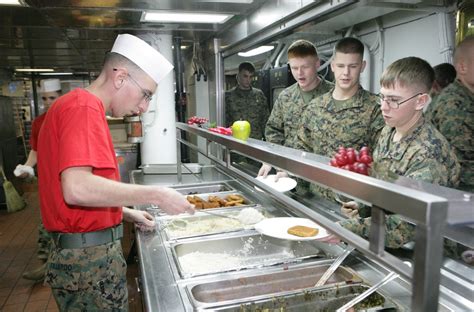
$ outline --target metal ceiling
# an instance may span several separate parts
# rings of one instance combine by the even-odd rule
[[[237,51],[244,51],[256,45],[277,40],[282,42],[311,37],[317,42],[333,36],[345,28],[397,10],[425,10],[430,11],[442,8],[456,0],[263,0],[82,0],[23,0],[24,6],[0,6],[0,74],[2,70],[12,74],[15,68],[54,68],[56,72],[72,72],[93,75],[99,71],[103,61],[105,53],[109,51],[117,35],[121,33],[140,35],[151,33],[158,34],[169,34],[175,37],[181,37],[182,44],[190,46],[193,42],[206,43],[209,39],[217,37],[221,39],[223,53],[224,57],[232,57]],[[140,23],[142,10],[170,10],[175,11],[225,13],[235,15],[223,24],[169,23]]]
[[[138,35],[146,33],[167,34],[181,37],[183,44],[188,45],[195,41],[203,41],[228,28],[262,5],[266,0],[221,0],[183,0],[142,0],[138,1],[126,0],[24,0],[25,6],[0,6],[0,68],[12,72],[14,68],[54,68],[57,72],[70,71],[82,73],[96,72],[100,69],[105,53],[109,51],[117,34],[128,33]],[[235,16],[223,24],[163,23],[141,23],[140,18],[143,10],[165,10],[198,12],[230,13]]]

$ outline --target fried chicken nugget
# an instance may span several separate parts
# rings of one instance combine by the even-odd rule
[[[243,196],[236,194],[229,194],[231,195],[227,195],[226,198],[229,201],[235,201],[242,200],[243,203],[244,198]]]
[[[239,200],[231,201],[226,202],[225,207],[235,206],[242,205],[243,199]]]
[[[220,206],[218,202],[213,202],[205,201],[201,204],[203,204],[203,209],[217,208],[221,207]]]

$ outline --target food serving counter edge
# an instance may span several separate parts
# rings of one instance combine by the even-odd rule
[[[374,293],[356,306],[357,311],[468,311],[473,307],[472,268],[454,260],[442,258],[442,237],[445,236],[473,248],[473,200],[471,194],[399,177],[390,183],[330,166],[328,158],[252,139],[244,141],[178,122],[177,126],[178,164],[176,168],[177,174],[145,174],[140,170],[130,171],[130,181],[136,184],[169,186],[186,196],[209,199],[213,196],[225,203],[228,195],[241,196],[241,202],[236,206],[215,208],[211,214],[201,210],[194,215],[167,216],[157,207],[149,205],[135,206],[153,213],[157,221],[156,231],[149,233],[137,232],[136,237],[141,276],[139,285],[147,311],[334,311],[355,298],[367,294],[376,286]],[[230,164],[231,151],[272,165],[304,179],[330,188],[345,197],[356,199],[372,207],[372,222],[369,242],[336,224],[341,218],[338,205],[320,198],[300,198],[292,192],[280,193]],[[237,217],[242,210],[249,207],[269,218],[276,217],[301,217],[311,219],[328,231],[336,233],[345,243],[333,245],[317,241],[299,241],[278,239],[259,234],[253,227],[239,224]],[[385,213],[398,213],[417,226],[413,256],[395,255],[384,250]],[[181,164],[179,151],[181,143],[210,159],[213,164],[204,166],[200,173],[182,173],[187,164]],[[325,285],[314,287],[329,265],[350,246],[356,248],[336,271]],[[194,136],[206,143],[197,145],[188,138]]]

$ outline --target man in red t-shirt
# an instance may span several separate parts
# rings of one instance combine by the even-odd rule
[[[105,112],[110,112],[112,116],[117,117],[145,112],[160,80],[172,70],[172,65],[159,53],[145,42],[134,36],[126,34],[118,36],[111,51],[107,56],[99,77],[87,89],[76,89],[59,98],[47,113],[39,138],[38,149],[39,192],[44,226],[54,237],[45,280],[51,287],[56,301],[61,311],[81,310],[94,311],[125,311],[129,308],[126,281],[126,265],[121,248],[122,220],[133,222],[142,230],[154,229],[155,224],[153,217],[145,211],[130,209],[123,206],[147,204],[157,205],[169,214],[194,213],[194,207],[179,193],[172,189],[158,186],[133,185],[119,182],[119,173],[112,140],[105,116]]]
[[[52,104],[61,94],[61,84],[59,79],[47,79],[40,82],[40,91],[43,104],[42,114],[33,120],[30,141],[31,150],[30,151],[26,163],[23,165],[19,164],[14,171],[15,175],[21,178],[26,178],[35,176],[33,167],[37,165],[37,145],[39,133],[47,111]],[[38,227],[38,258],[46,262],[49,254],[51,238],[49,234],[45,229],[41,221]],[[31,280],[40,281],[44,279],[46,268],[46,263],[39,267],[23,273],[23,278]]]

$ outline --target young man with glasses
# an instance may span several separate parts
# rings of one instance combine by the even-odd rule
[[[154,218],[147,211],[130,209],[123,206],[154,204],[169,214],[194,213],[194,207],[179,193],[172,189],[155,185],[147,186],[121,183],[113,145],[105,114],[109,111],[115,118],[147,111],[151,96],[156,90],[159,82],[174,68],[159,52],[142,40],[129,34],[118,36],[105,62],[99,77],[85,89],[78,88],[57,99],[48,112],[39,137],[38,150],[39,192],[43,224],[52,236],[52,245],[45,280],[51,287],[56,303],[61,311],[128,311],[128,296],[126,278],[126,263],[122,252],[120,240],[123,235],[122,220],[134,222],[140,230],[153,230],[155,226]]]
[[[451,187],[456,187],[459,181],[460,167],[455,154],[447,141],[430,122],[425,121],[423,117],[423,107],[431,101],[429,93],[434,79],[434,72],[431,66],[425,61],[416,57],[407,57],[392,63],[384,72],[380,80],[380,109],[386,124],[381,133],[373,153],[373,161],[371,176],[382,179],[389,174],[394,174],[430,183]],[[386,232],[385,243],[388,248],[399,248],[409,242],[414,240],[415,226],[402,220],[399,215],[389,215],[386,219]],[[348,202],[342,209],[343,213],[353,218],[340,222],[342,226],[364,237],[368,237],[370,230],[370,218],[359,218],[356,213],[359,205],[355,202]],[[456,248],[455,244],[446,242],[446,247]]]
[[[14,171],[15,175],[21,178],[30,178],[35,176],[33,167],[35,167],[37,163],[37,146],[39,133],[49,108],[57,98],[62,95],[61,84],[59,79],[46,79],[40,81],[40,93],[43,104],[41,110],[43,113],[33,120],[30,137],[30,143],[31,149],[28,155],[27,160],[23,165],[19,164]],[[23,278],[36,281],[40,281],[44,279],[46,268],[46,260],[48,259],[51,242],[51,238],[48,232],[46,231],[42,222],[38,226],[38,249],[37,254],[39,259],[45,262],[44,264],[37,268],[24,272],[22,276]]]

